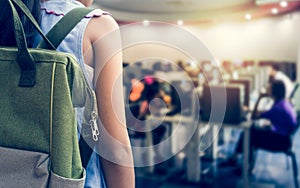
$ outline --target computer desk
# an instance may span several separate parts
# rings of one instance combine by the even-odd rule
[[[187,176],[187,181],[194,182],[200,182],[201,178],[201,163],[199,159],[199,154],[200,150],[199,148],[201,133],[201,128],[208,125],[208,123],[199,121],[197,128],[194,130],[190,140],[187,144],[185,152],[186,152],[187,165],[186,168]],[[243,151],[244,149],[243,160],[243,172],[242,187],[247,188],[249,187],[249,171],[248,173],[249,165],[249,158],[250,136],[250,128],[252,124],[251,120],[241,122],[240,124],[221,124],[222,128],[235,128],[242,129],[244,134],[244,143]],[[158,121],[171,122],[170,129],[172,130],[174,125],[179,123],[190,124],[196,123],[194,119],[190,117],[182,116],[180,114],[176,115],[163,117],[161,120],[159,117],[155,118],[150,119],[146,122],[146,126],[152,126],[152,122],[156,124]],[[211,123],[209,125],[212,129],[212,134],[214,138],[213,147],[213,157],[215,160],[217,156],[215,150],[218,143],[218,133],[220,125]],[[146,163],[149,164],[154,164],[153,160],[151,156],[153,156],[153,150],[149,149],[147,154]],[[152,134],[149,130],[146,134],[146,139],[147,145],[152,145]],[[149,165],[147,169],[148,173],[153,173],[153,165]],[[170,150],[172,150],[172,141],[170,144]]]
[[[189,132],[191,132],[191,140],[195,139],[199,141],[193,141],[197,144],[192,145],[188,141],[187,146],[187,151],[188,155],[190,155],[189,159],[193,159],[188,161],[188,166],[196,166],[194,165],[200,166],[200,160],[194,160],[198,156],[198,152],[192,152],[195,151],[199,151],[199,145],[200,141],[199,130],[199,126],[198,122],[199,116],[197,102],[198,98],[197,91],[193,89],[192,100],[191,113],[187,115],[181,114],[177,114],[170,116],[147,116],[145,124],[148,131],[146,133],[146,144],[149,146],[153,146],[152,136],[152,132],[148,130],[152,130],[153,126],[163,122],[169,122],[171,127],[168,127],[170,133],[173,133],[174,125],[186,125]],[[154,169],[153,168],[154,163],[152,158],[153,154],[153,147],[149,147],[146,151],[147,151],[145,162],[149,164],[147,170],[148,173],[152,173]],[[195,181],[200,181],[200,170],[195,173],[196,175],[192,174],[195,172],[191,169],[187,167],[188,175],[188,179],[191,179]],[[172,151],[173,147],[173,141],[174,137],[171,137],[169,144],[169,151],[164,152],[170,152],[169,154],[173,156],[177,154],[175,152],[174,155]],[[168,109],[160,109],[163,111],[167,112]],[[167,136],[173,136],[172,134]]]
[[[200,160],[195,160],[198,156],[199,158],[198,152],[194,152],[199,150],[200,137],[199,132],[199,125],[192,115],[188,116],[185,116],[178,114],[172,116],[158,117],[147,118],[146,124],[148,131],[153,125],[157,125],[158,122],[168,122],[170,123],[169,132],[173,132],[175,124],[176,125],[183,125],[183,124],[188,128],[192,128],[191,132],[193,133],[190,140],[187,144],[186,150],[187,156],[187,177],[189,181],[198,182],[200,181]],[[146,161],[147,164],[154,164],[153,160],[151,156],[153,156],[153,152],[152,148],[150,148],[146,151],[148,152],[146,156],[147,156]],[[150,131],[146,132],[146,141],[147,145],[153,145],[152,138],[152,133],[153,132]],[[164,151],[167,152],[172,152],[171,155],[176,155],[176,153],[173,154],[172,150],[173,146],[173,142],[172,144],[174,138],[170,138],[171,142],[169,144],[169,151]],[[153,170],[153,165],[149,165],[147,169],[147,173],[152,173],[154,169]],[[196,167],[194,166],[199,166],[199,168],[193,168],[191,167]]]
[[[242,129],[243,133],[244,133],[243,142],[243,171],[242,169],[243,174],[242,181],[238,183],[238,187],[246,188],[253,187],[274,187],[267,184],[255,183],[251,183],[249,180],[249,156],[251,136],[251,132],[250,130],[251,126],[259,122],[261,123],[266,121],[264,120],[251,120],[251,112],[250,112],[246,115],[246,120],[238,124],[233,124],[225,123],[221,124],[221,128],[235,128]],[[218,134],[220,125],[218,124],[209,123],[212,129],[212,135],[215,139],[212,145],[213,149],[213,158],[216,159],[217,157],[217,153],[216,149],[218,144]],[[270,99],[266,98],[265,100],[261,102],[261,105],[257,108],[261,110],[265,110],[269,109],[272,104],[272,102]],[[251,101],[250,109],[252,109],[251,111],[253,110],[253,103],[255,103],[255,101]],[[209,124],[206,122],[200,122],[200,127],[204,125],[205,125]]]
[[[212,131],[211,135],[212,133],[213,138],[215,138],[213,144],[212,142],[213,152],[213,159],[217,159],[217,153],[216,149],[218,144],[218,133],[220,130],[220,125],[222,129],[223,128],[233,128],[242,129],[244,135],[243,140],[243,167],[242,171],[243,173],[242,182],[240,182],[238,186],[241,187],[246,188],[250,187],[249,180],[249,173],[248,168],[249,170],[249,159],[250,139],[250,129],[253,123],[252,121],[248,119],[248,120],[242,122],[238,124],[230,124],[226,123],[219,125],[221,124],[217,124],[209,123],[210,127],[211,125]],[[200,122],[204,125],[205,125],[209,124],[206,122]]]
[[[212,134],[215,139],[213,143],[213,150],[215,150],[218,143],[218,133],[220,124],[209,123],[198,120],[200,118],[195,118],[195,115],[185,116],[178,114],[173,116],[157,117],[147,118],[146,125],[150,130],[154,122],[157,126],[157,122],[170,122],[171,124],[170,129],[172,130],[174,125],[180,123],[189,124],[193,124],[197,123],[196,127],[193,131],[193,135],[191,135],[191,139],[187,144],[185,152],[186,152],[187,165],[186,168],[187,176],[187,180],[191,182],[200,182],[201,178],[201,164],[199,159],[200,145],[200,139],[202,135],[208,133],[202,130],[208,125],[212,128]],[[222,128],[235,128],[240,129],[244,132],[243,143],[244,144],[243,151],[243,175],[242,180],[239,184],[242,188],[247,188],[252,186],[249,182],[249,159],[250,137],[250,129],[253,122],[250,118],[250,112],[245,121],[240,122],[242,123],[237,124],[221,123]],[[153,154],[153,148],[150,147],[147,151],[146,164],[148,164],[148,172],[152,173],[154,169],[153,168],[154,163],[152,158]],[[153,145],[152,138],[152,132],[148,131],[146,134],[146,139],[147,145],[151,146]],[[213,151],[213,156],[215,160],[217,156],[215,151]],[[172,139],[170,145],[170,151],[172,151]],[[176,153],[173,154],[176,155]]]

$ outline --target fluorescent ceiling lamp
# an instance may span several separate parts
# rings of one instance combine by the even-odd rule
[[[149,26],[150,23],[149,20],[144,20],[143,23],[144,26]]]
[[[273,13],[271,14],[278,14],[278,9],[276,8],[272,8],[271,12]]]
[[[287,1],[281,1],[280,4],[281,7],[287,7],[288,4]]]
[[[178,20],[177,23],[178,25],[182,26],[184,24],[183,20]]]
[[[251,20],[252,17],[251,14],[246,14],[245,17],[246,20]]]

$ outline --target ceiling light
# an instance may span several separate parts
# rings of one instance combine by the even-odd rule
[[[245,17],[246,20],[251,20],[252,17],[251,14],[246,14]]]
[[[150,23],[149,20],[144,20],[143,23],[144,26],[149,26]]]
[[[278,9],[276,8],[272,8],[271,12],[274,14],[278,14]]]
[[[181,26],[184,24],[183,20],[178,20],[177,23],[180,27]]]
[[[285,1],[281,1],[280,4],[281,7],[287,7],[288,3]]]

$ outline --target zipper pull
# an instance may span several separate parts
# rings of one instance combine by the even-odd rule
[[[98,127],[96,122],[97,114],[94,110],[91,114],[91,120],[89,122],[90,127],[91,127],[93,138],[94,141],[98,141],[98,135],[100,134],[99,131]]]

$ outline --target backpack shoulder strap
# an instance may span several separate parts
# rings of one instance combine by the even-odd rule
[[[81,7],[79,8],[75,8],[70,11],[57,22],[47,34],[46,36],[51,42],[56,49],[59,45],[64,39],[71,31],[82,19],[85,16],[89,13],[95,9],[83,8],[85,7]],[[52,48],[44,41],[46,40],[40,40],[42,41],[38,44],[37,48],[50,49]]]
[[[89,13],[95,9],[83,8],[75,8],[70,11],[58,21],[46,35],[46,38],[48,38],[56,49],[59,45],[64,39],[79,22]],[[90,159],[91,154],[92,156],[93,149],[88,145],[80,133],[79,147],[80,149],[80,154],[83,167],[86,168]],[[45,40],[43,40],[38,44],[37,48],[50,49],[52,49]]]
[[[85,16],[89,13],[95,9],[83,8],[75,8],[69,12],[54,25],[51,30],[47,33],[46,38],[48,38],[56,49],[63,40],[82,19]],[[82,165],[85,169],[87,166],[89,161],[92,154],[93,150],[92,146],[88,145],[84,138],[83,138],[81,134],[80,135],[79,144],[80,158],[81,156]],[[47,49],[51,49],[49,45],[44,41],[46,40],[42,40],[38,45],[37,47],[40,48]]]

